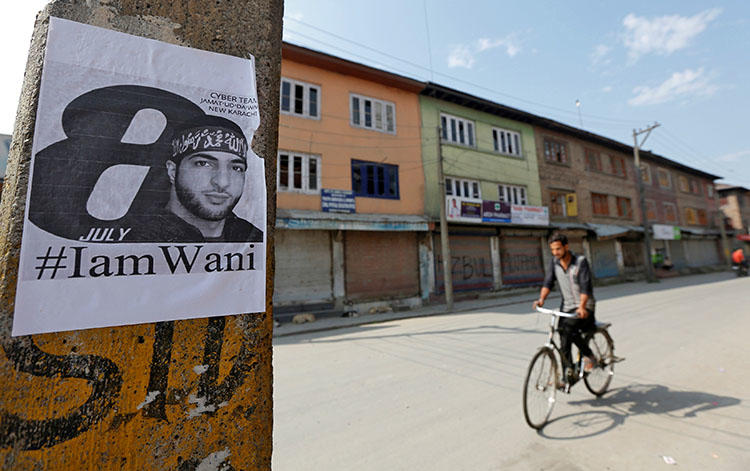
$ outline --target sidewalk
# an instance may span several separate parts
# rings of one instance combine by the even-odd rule
[[[282,337],[313,332],[324,331],[404,319],[447,314],[445,304],[434,304],[407,311],[378,313],[372,314],[364,313],[354,317],[335,317],[318,319],[313,322],[299,324],[285,323],[274,328],[273,337]],[[659,283],[648,283],[642,280],[619,283],[596,287],[597,301],[605,300],[614,294],[618,296],[661,290],[736,278],[727,268],[722,270],[661,279]],[[531,313],[531,304],[538,298],[539,286],[512,293],[503,292],[487,293],[478,298],[455,301],[452,313],[466,312],[522,303],[527,303]],[[553,291],[547,299],[553,302],[560,299],[559,292]]]
[[[302,324],[284,323],[274,328],[273,337],[282,337],[306,333],[324,331],[362,325],[412,318],[449,314],[446,310],[446,305],[441,303],[422,307],[407,311],[370,314],[366,313],[353,317],[344,317],[324,318]],[[538,298],[539,288],[535,287],[518,293],[498,293],[493,296],[484,296],[479,298],[456,301],[452,313],[464,312],[520,303],[527,302],[531,312],[531,304]],[[552,292],[548,299],[552,300],[559,299],[559,293]]]

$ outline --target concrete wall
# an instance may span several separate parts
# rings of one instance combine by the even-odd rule
[[[422,157],[424,164],[425,198],[425,213],[432,218],[438,218],[441,197],[437,179],[438,139],[438,129],[441,112],[475,121],[477,146],[474,148],[446,143],[442,145],[444,164],[444,174],[448,177],[458,177],[480,181],[482,198],[486,200],[495,200],[499,199],[498,188],[499,183],[526,186],[528,205],[541,205],[541,197],[536,158],[534,131],[531,126],[428,97],[420,96],[420,103],[423,128]],[[491,130],[492,126],[519,132],[521,135],[523,158],[501,155],[493,150],[493,140]]]

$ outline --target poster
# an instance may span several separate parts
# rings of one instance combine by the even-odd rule
[[[670,225],[656,224],[652,225],[654,235],[654,239],[661,240],[680,240],[681,234],[679,227],[674,226]]]
[[[253,135],[259,124],[254,61],[172,45],[51,17],[37,112],[12,335],[19,335],[265,311],[266,195],[264,161],[251,150]]]
[[[534,225],[540,225],[545,226],[549,225],[549,214],[548,207],[537,206],[533,206],[511,205],[511,224]]]
[[[482,216],[482,200],[476,199],[469,199],[453,196],[446,196],[446,212],[447,220],[452,221],[477,222],[481,222]]]
[[[482,205],[482,222],[490,222],[511,223],[511,206],[509,203],[498,201],[483,200]]]

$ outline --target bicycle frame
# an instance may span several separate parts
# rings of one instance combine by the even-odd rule
[[[554,310],[536,307],[537,312],[550,314],[549,331],[547,340],[543,347],[551,349],[556,352],[557,356],[560,360],[560,364],[562,368],[562,378],[565,385],[566,385],[565,392],[569,392],[570,387],[583,377],[585,373],[581,364],[582,358],[580,354],[578,360],[571,365],[567,365],[565,356],[562,354],[561,347],[556,344],[554,337],[555,333],[558,332],[559,321],[561,317],[574,318],[578,315]],[[570,383],[564,373],[566,367],[574,368],[574,380]]]

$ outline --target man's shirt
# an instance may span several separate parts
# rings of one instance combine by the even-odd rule
[[[735,250],[732,254],[732,259],[733,263],[738,264],[742,263],[745,259],[744,253],[742,249],[737,249],[739,250]]]
[[[571,260],[567,270],[563,269],[560,261],[553,257],[546,275],[543,286],[551,290],[555,287],[555,280],[559,284],[562,297],[561,311],[569,311],[577,309],[580,304],[580,294],[587,294],[589,298],[585,307],[588,311],[593,312],[595,308],[595,302],[593,294],[593,289],[591,273],[588,262],[585,257],[569,252],[571,256]]]

